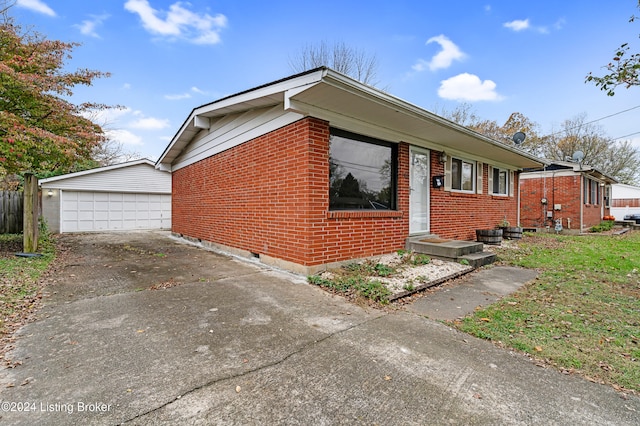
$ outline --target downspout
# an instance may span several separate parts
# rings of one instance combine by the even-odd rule
[[[585,179],[582,173],[580,173],[580,221],[579,232],[582,233],[583,227],[584,202],[584,187]]]
[[[516,226],[521,226],[520,217],[521,202],[520,183],[520,173],[516,172],[518,177],[517,182],[518,180],[517,200],[517,209]]]

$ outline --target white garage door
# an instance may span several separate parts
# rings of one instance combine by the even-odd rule
[[[62,191],[61,198],[61,232],[74,232],[149,229],[171,229],[171,196],[167,194],[158,194]]]

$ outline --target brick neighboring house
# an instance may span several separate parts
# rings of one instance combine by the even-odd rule
[[[600,223],[604,216],[610,215],[610,201],[611,187],[616,181],[588,165],[561,161],[546,161],[546,165],[541,168],[525,171],[520,174],[521,203],[520,208],[520,225],[525,228],[543,228],[550,227],[553,231],[557,219],[561,221],[563,230],[573,230],[582,231]]]
[[[476,228],[493,228],[504,218],[515,224],[518,220],[518,173],[523,169],[543,165],[539,160],[512,147],[495,141],[404,101],[326,68],[322,67],[230,96],[194,109],[169,144],[156,164],[156,168],[172,171],[172,233],[215,247],[258,258],[262,261],[302,273],[312,273],[348,260],[390,253],[405,246],[405,241],[410,235],[435,234],[442,238],[474,240]]]

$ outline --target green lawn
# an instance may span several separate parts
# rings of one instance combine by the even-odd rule
[[[55,258],[55,245],[48,237],[41,238],[39,252],[43,256],[31,258],[17,257],[14,253],[22,251],[22,234],[0,234],[0,337],[4,337],[15,325],[20,324],[31,311],[37,302],[39,289],[38,281],[41,276],[48,268],[50,264]]]
[[[580,374],[593,381],[610,384],[619,389],[640,391],[640,232],[633,231],[620,236],[603,235],[583,236],[567,236],[548,234],[527,235],[513,246],[498,249],[499,260],[505,264],[538,269],[540,273],[537,279],[514,294],[453,324],[460,330],[530,354],[537,359],[564,372]]]

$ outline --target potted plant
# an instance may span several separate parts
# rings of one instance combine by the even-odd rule
[[[503,237],[506,239],[518,239],[522,238],[522,227],[518,226],[514,227],[510,226],[510,222],[505,217],[497,226],[497,228],[502,230]]]
[[[477,241],[486,244],[491,244],[498,245],[502,242],[503,230],[500,228],[493,229],[476,229],[476,237]]]

